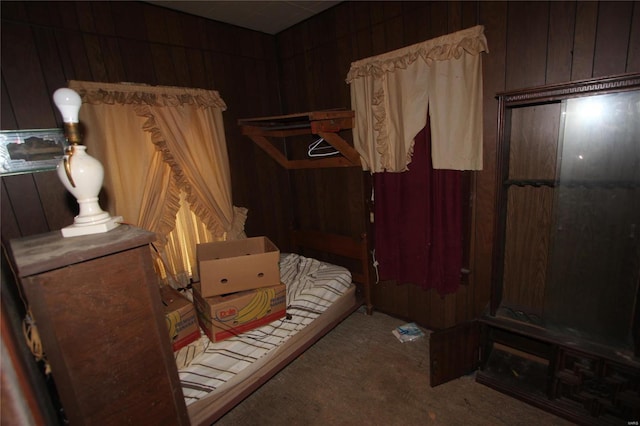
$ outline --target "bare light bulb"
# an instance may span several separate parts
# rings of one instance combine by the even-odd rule
[[[67,88],[59,88],[54,92],[53,97],[54,102],[60,111],[64,123],[78,123],[79,121],[78,116],[82,101],[78,93],[71,89]]]

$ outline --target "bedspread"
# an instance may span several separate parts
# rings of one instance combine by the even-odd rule
[[[267,355],[310,323],[352,286],[350,272],[345,268],[295,254],[283,254],[280,258],[280,269],[281,281],[287,286],[287,316],[261,327],[213,344],[204,334],[198,341],[183,348],[175,354],[182,388],[187,405],[200,399],[231,381],[241,372],[257,360]]]

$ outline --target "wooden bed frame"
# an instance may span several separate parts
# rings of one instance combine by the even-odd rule
[[[343,266],[350,270],[353,282],[358,286],[359,297],[366,306],[367,313],[371,315],[373,308],[370,295],[371,270],[368,241],[366,233],[361,234],[360,238],[354,238],[347,236],[326,233],[310,230],[293,230],[290,232],[292,245],[295,252],[304,255],[308,253],[308,257],[314,257],[332,263]],[[349,261],[345,264],[341,259]],[[321,256],[327,254],[330,256]]]
[[[332,319],[328,322],[322,322],[322,326],[315,326],[313,322],[276,350],[276,354],[270,355],[262,361],[261,367],[240,383],[224,390],[214,398],[206,397],[199,401],[190,404],[187,408],[192,425],[209,425],[220,418],[270,379],[347,317],[363,305],[365,298],[362,293],[368,292],[370,274],[368,262],[368,243],[365,234],[360,238],[354,238],[333,234],[328,234],[316,231],[291,231],[292,243],[296,253],[325,260],[315,256],[305,254],[309,250],[314,253],[325,253],[331,257],[331,263],[347,267],[352,271],[352,278],[360,294],[359,296],[348,293],[346,297],[335,302],[323,315],[329,315]],[[340,264],[339,257],[348,260],[350,265]],[[372,307],[367,306],[368,313]],[[354,263],[359,268],[353,268]]]

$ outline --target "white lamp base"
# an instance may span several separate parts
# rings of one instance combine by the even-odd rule
[[[119,226],[123,219],[121,215],[116,217],[112,217],[100,223],[82,224],[80,225],[76,223],[61,229],[63,237],[72,237],[77,236],[94,234],[107,232]]]

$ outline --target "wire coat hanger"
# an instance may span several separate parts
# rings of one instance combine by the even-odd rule
[[[327,142],[326,142],[324,138],[320,137],[320,138],[308,145],[308,157],[322,157],[334,155],[340,152]],[[323,146],[322,144],[323,142],[327,143]]]

